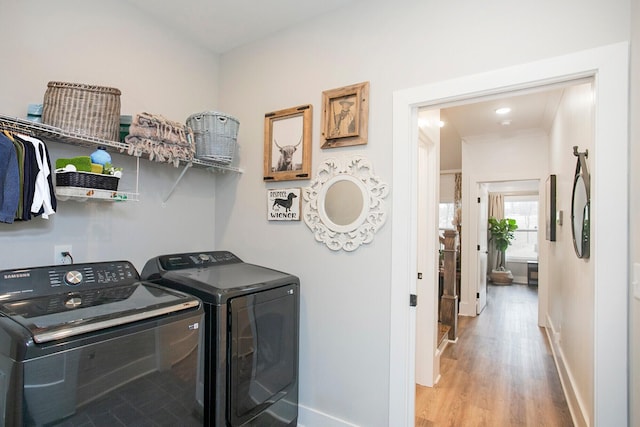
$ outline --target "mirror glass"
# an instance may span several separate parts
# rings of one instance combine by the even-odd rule
[[[574,246],[576,253],[579,258],[585,258],[589,256],[589,236],[590,232],[589,225],[589,195],[583,174],[577,174],[574,181],[572,204],[572,230]]]
[[[328,219],[335,224],[341,226],[346,226],[355,222],[361,215],[363,208],[364,196],[360,187],[355,183],[350,180],[342,179],[334,181],[327,190],[324,199],[324,208]]]
[[[316,240],[323,243],[332,250],[353,251],[362,245],[372,241],[376,232],[386,221],[386,212],[384,200],[389,190],[387,185],[374,175],[369,161],[361,156],[355,156],[348,159],[339,160],[334,158],[327,159],[318,166],[317,176],[303,192],[304,201],[303,218],[306,224],[313,232]]]

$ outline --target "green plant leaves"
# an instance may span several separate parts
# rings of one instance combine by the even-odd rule
[[[497,250],[502,252],[506,250],[514,238],[514,232],[518,227],[515,219],[507,218],[498,220],[498,219],[492,217],[488,219],[489,226],[488,230],[491,235],[489,241],[493,241]]]

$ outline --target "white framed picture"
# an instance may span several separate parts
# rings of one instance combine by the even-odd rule
[[[301,192],[301,188],[288,188],[286,189],[267,189],[267,219],[271,221],[300,221]]]

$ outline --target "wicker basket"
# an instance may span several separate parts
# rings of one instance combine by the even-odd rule
[[[195,139],[196,151],[195,158],[202,159],[224,164],[228,164],[232,163],[236,149],[237,143],[237,137],[239,126],[239,122],[236,118],[222,113],[212,111],[193,114],[187,119],[186,124],[193,130]]]
[[[115,191],[118,188],[119,178],[111,175],[99,174],[88,172],[64,171],[56,172],[56,186],[68,187],[66,186],[98,189],[111,190]]]
[[[67,131],[113,141],[119,141],[120,121],[120,90],[114,88],[73,83],[57,82],[48,82],[48,87],[45,93],[43,107],[42,122],[49,125],[55,126]]]

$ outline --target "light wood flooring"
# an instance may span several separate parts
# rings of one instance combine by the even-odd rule
[[[527,426],[564,427],[573,425],[544,329],[537,326],[537,288],[516,284],[508,286],[488,285],[488,305],[478,317],[460,317],[458,325],[458,343],[450,343],[441,356],[441,378],[435,388],[416,386],[416,406],[415,427],[448,426],[456,427],[479,426],[495,427],[512,426]]]

